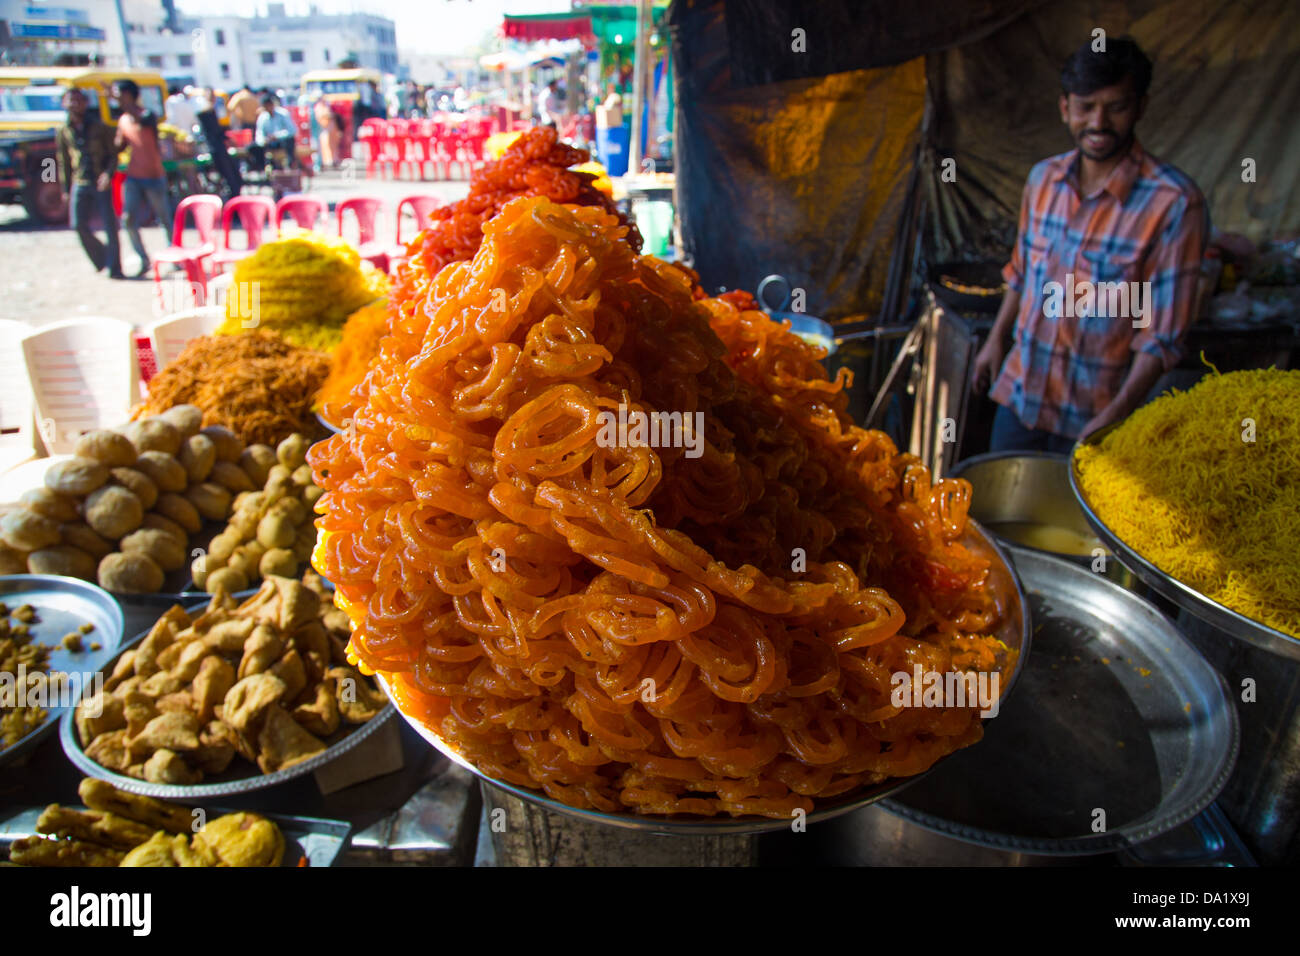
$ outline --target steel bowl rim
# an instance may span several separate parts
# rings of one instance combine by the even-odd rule
[[[792,825],[791,819],[754,817],[726,818],[670,817],[631,812],[614,814],[572,807],[551,798],[542,792],[491,778],[457,753],[414,716],[406,714],[398,705],[387,676],[377,672],[376,677],[390,701],[390,706],[428,743],[454,763],[468,771],[484,783],[546,810],[585,821],[623,829],[672,835],[737,835],[785,830]],[[1026,591],[1019,574],[1000,542],[976,521],[968,518],[968,528],[990,548],[1010,577],[1021,612],[1021,643],[1013,669],[998,701],[1004,704],[1018,683],[1031,648],[1033,627]],[[828,820],[863,808],[897,793],[926,777],[944,761],[943,757],[923,773],[908,777],[894,778],[815,807],[802,821],[808,824]]]

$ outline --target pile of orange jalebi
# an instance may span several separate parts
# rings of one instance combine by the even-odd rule
[[[586,151],[559,143],[555,127],[532,127],[521,134],[496,161],[486,163],[472,174],[468,196],[432,212],[433,225],[418,234],[408,246],[409,258],[399,265],[390,301],[390,313],[411,315],[431,277],[449,263],[471,259],[482,240],[482,225],[510,201],[523,196],[543,196],[555,202],[598,207],[618,216],[611,198],[597,187],[597,175],[568,168],[586,163],[591,157]],[[357,406],[347,391],[363,376],[374,351],[362,355],[351,373],[332,375],[328,394],[322,392],[321,401],[326,420],[341,423],[349,418]],[[628,229],[627,239],[639,251],[642,240],[634,225],[619,216]]]
[[[484,241],[471,261],[451,264],[415,290],[362,385],[350,428],[311,449],[323,535],[314,561],[355,623],[350,651],[367,667],[388,675],[401,706],[490,777],[543,791],[566,804],[612,812],[785,816],[889,778],[916,774],[982,736],[978,707],[895,707],[892,675],[1007,669],[1010,655],[993,633],[1000,620],[987,562],[961,544],[970,486],[954,479],[932,484],[927,470],[882,434],[858,429],[845,414],[844,380],[828,381],[818,351],[760,313],[743,294],[696,301],[688,275],[653,258],[636,256],[619,221],[603,210],[520,198],[483,226]],[[702,414],[702,442],[665,447],[612,439],[605,414],[640,413]]]

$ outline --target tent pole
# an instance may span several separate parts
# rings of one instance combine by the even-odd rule
[[[653,19],[651,11],[651,0],[638,0],[637,9],[632,102],[632,123],[628,167],[628,173],[632,175],[639,173],[645,145],[642,139],[641,115],[646,96],[646,82],[645,75],[649,57],[649,34]]]

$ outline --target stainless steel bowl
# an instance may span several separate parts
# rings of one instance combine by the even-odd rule
[[[399,713],[432,746],[448,758],[498,789],[547,810],[585,821],[633,830],[670,834],[706,835],[754,833],[789,829],[791,820],[747,817],[734,819],[653,816],[630,813],[608,813],[571,807],[534,790],[497,780],[482,772],[450,747],[416,716],[407,713],[391,682],[381,674],[377,677]],[[1005,614],[997,634],[1008,648],[1016,652],[1009,678],[1003,680],[1000,704],[1004,704],[1017,683],[1030,650],[1032,631],[1028,600],[1014,565],[993,537],[971,520],[963,539],[964,545],[991,560],[991,585]],[[897,778],[821,803],[807,817],[808,823],[829,819],[854,811],[895,793],[926,776],[921,774],[913,777]],[[935,767],[942,766],[951,756],[936,762]]]
[[[1002,532],[1000,528],[1012,522],[1059,528],[1086,539],[1096,537],[1072,490],[1069,457],[1050,453],[1017,451],[990,453],[965,459],[954,466],[949,477],[961,477],[972,484],[970,516],[981,523],[1001,541],[1042,554],[1049,554],[1102,573],[1105,577],[1130,590],[1141,590],[1131,571],[1114,558],[1103,542],[1104,564],[1097,563],[1097,555],[1080,555],[1040,548]]]

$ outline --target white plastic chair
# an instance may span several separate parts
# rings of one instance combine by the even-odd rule
[[[111,317],[77,319],[45,325],[33,331],[21,342],[33,393],[35,412],[41,437],[50,455],[71,452],[78,438],[88,431],[113,427],[126,421],[137,386],[138,373],[131,325]]]
[[[212,335],[225,318],[224,307],[213,305],[176,313],[147,326],[142,330],[151,340],[156,366],[159,371],[176,358],[191,340],[198,337]]]
[[[0,471],[5,471],[35,456],[37,447],[34,423],[32,390],[22,348],[22,340],[32,331],[32,327],[24,323],[10,320],[0,320]]]

